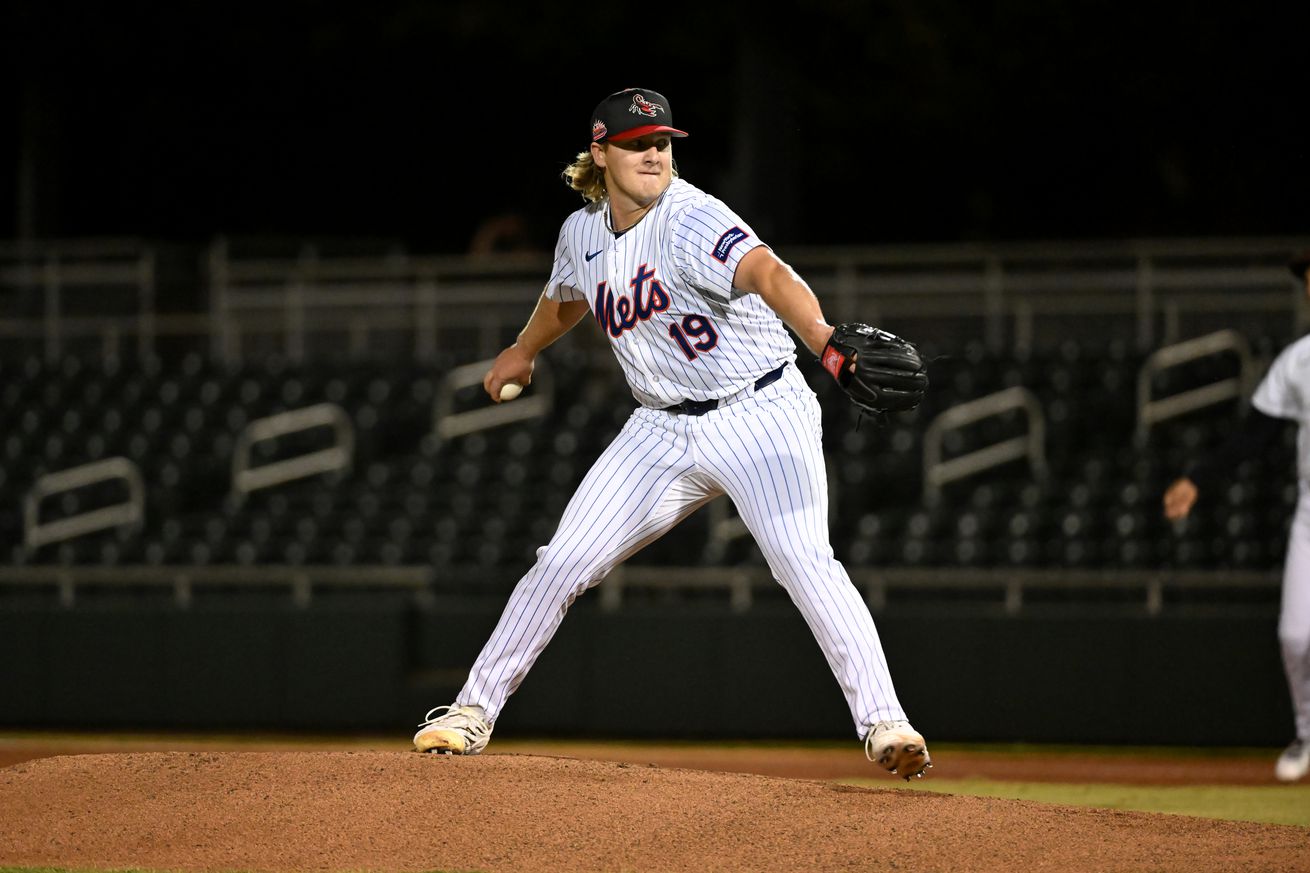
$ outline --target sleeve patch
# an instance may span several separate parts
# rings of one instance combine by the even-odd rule
[[[733,227],[727,231],[720,237],[713,250],[713,257],[721,262],[726,263],[732,248],[739,242],[750,235],[738,227]]]

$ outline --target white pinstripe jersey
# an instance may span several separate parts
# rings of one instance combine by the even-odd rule
[[[1251,404],[1267,416],[1298,421],[1298,473],[1300,479],[1310,482],[1310,336],[1306,336],[1287,347],[1278,355],[1254,393]]]
[[[545,292],[549,299],[560,301],[586,300],[613,348],[636,400],[646,407],[663,408],[687,399],[704,400],[732,395],[784,362],[795,361],[796,345],[782,321],[758,296],[733,288],[733,276],[742,256],[761,243],[748,225],[720,201],[681,179],[674,179],[651,210],[632,228],[618,235],[609,230],[608,200],[579,209],[563,222],[556,248],[554,265]]]

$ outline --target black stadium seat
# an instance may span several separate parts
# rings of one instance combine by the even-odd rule
[[[417,563],[525,570],[552,533],[568,497],[635,404],[612,369],[591,370],[584,356],[563,354],[554,362],[560,401],[549,416],[442,441],[432,435],[432,405],[444,371],[428,366],[325,364],[294,366],[278,357],[230,369],[193,353],[173,362],[0,360],[0,539],[11,562],[108,564]],[[1098,347],[1074,343],[1001,355],[975,343],[932,363],[933,388],[921,409],[880,423],[860,420],[815,367],[804,372],[823,399],[825,442],[832,482],[831,534],[838,557],[856,566],[1204,567],[1271,568],[1279,566],[1297,493],[1289,478],[1296,450],[1293,432],[1266,457],[1247,462],[1183,524],[1169,525],[1159,514],[1162,491],[1190,462],[1217,448],[1236,424],[1237,403],[1222,404],[1156,425],[1145,448],[1133,444],[1135,379],[1144,356],[1115,341]],[[923,502],[922,439],[931,418],[952,406],[1012,386],[1028,387],[1040,400],[1046,417],[1048,478],[1038,483],[1024,463],[1013,463],[947,486],[939,504]],[[142,528],[94,533],[32,551],[22,548],[22,498],[42,474],[118,455],[134,460],[146,481],[146,517]],[[356,449],[351,470],[292,482],[231,499],[232,456],[240,429],[263,415],[323,402],[340,403],[355,425]],[[707,530],[702,512],[633,560],[648,563],[699,561]],[[950,434],[944,445],[948,458],[1020,433],[1024,418],[1011,413]],[[1219,360],[1161,375],[1158,390],[1176,390],[1229,373]],[[87,489],[42,502],[42,518],[47,520],[116,498]],[[311,447],[313,441],[292,436],[255,445],[259,464]],[[722,564],[763,560],[749,537],[703,559]]]

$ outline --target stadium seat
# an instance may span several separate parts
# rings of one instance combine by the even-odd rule
[[[442,441],[432,436],[432,406],[444,371],[425,364],[328,362],[297,366],[278,356],[232,368],[191,352],[169,361],[0,359],[0,530],[11,561],[32,563],[412,563],[526,570],[552,534],[567,501],[594,459],[631,413],[633,398],[612,368],[592,368],[586,355],[569,352],[552,361],[556,382],[573,386],[549,416]],[[1169,482],[1225,440],[1237,421],[1238,404],[1222,404],[1160,423],[1142,448],[1131,440],[1137,417],[1132,391],[1144,355],[1120,339],[1099,344],[1065,342],[999,353],[973,342],[932,363],[933,389],[920,409],[877,424],[860,420],[846,404],[823,403],[832,497],[831,539],[838,556],[855,566],[1206,567],[1277,568],[1298,493],[1287,477],[1296,457],[1293,429],[1267,456],[1244,463],[1180,526],[1163,521],[1160,500]],[[1036,393],[1047,421],[1047,479],[1040,481],[1019,461],[946,485],[938,505],[923,503],[922,438],[929,420],[952,405],[1016,385]],[[21,498],[41,475],[120,454],[136,463],[147,482],[146,520],[140,529],[94,533],[29,553],[22,546]],[[239,501],[230,496],[232,455],[241,429],[266,414],[326,401],[341,404],[357,429],[352,468],[262,489]],[[1025,417],[1014,412],[947,434],[948,458],[1024,432]],[[649,563],[683,563],[704,546],[706,526],[696,517],[638,557]],[[120,490],[79,489],[42,504],[48,518],[122,499]],[[1213,361],[1163,373],[1155,389],[1169,392],[1232,372],[1232,363]],[[320,447],[307,434],[257,443],[257,464]],[[718,564],[762,562],[758,547],[746,536],[706,559]],[[817,368],[806,368],[805,377],[825,397],[833,386]]]

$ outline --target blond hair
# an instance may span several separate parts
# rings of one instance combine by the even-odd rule
[[[574,162],[565,168],[561,175],[570,188],[578,192],[589,203],[597,203],[608,197],[605,179],[605,171],[595,163],[590,150],[578,153]],[[679,175],[676,164],[671,162],[671,175],[676,179]]]
[[[573,163],[566,167],[562,174],[563,178],[570,188],[580,193],[582,197],[590,203],[597,203],[607,196],[604,170],[596,164],[589,149],[579,153]]]

